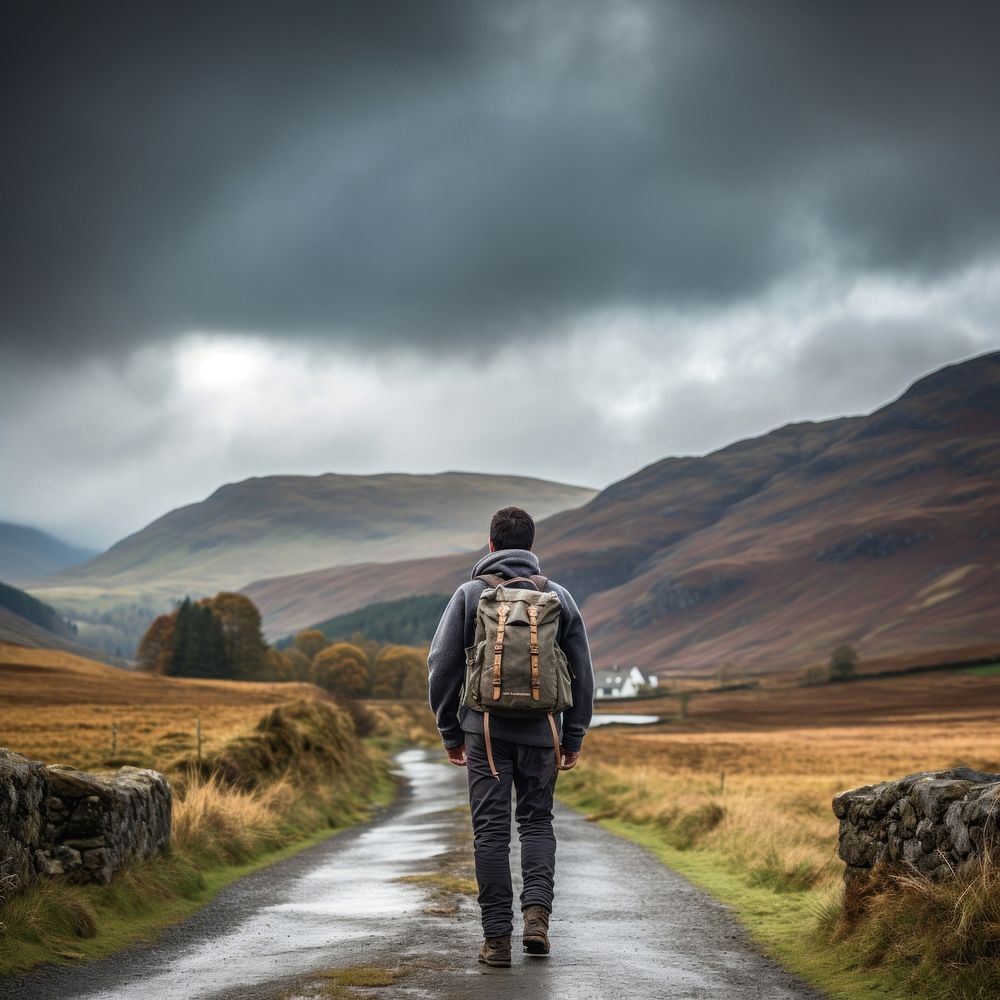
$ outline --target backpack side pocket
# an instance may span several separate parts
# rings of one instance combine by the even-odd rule
[[[479,712],[483,712],[481,688],[483,666],[485,657],[485,639],[465,649],[466,664],[464,685],[460,697],[460,703],[466,707]]]

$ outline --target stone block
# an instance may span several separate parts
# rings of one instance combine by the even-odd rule
[[[979,863],[984,856],[1000,857],[1000,776],[961,767],[938,772],[921,772],[900,778],[843,792],[833,800],[833,813],[840,819],[839,854],[846,864],[845,881],[855,887],[849,891],[855,898],[862,881],[860,873],[884,865],[889,870],[917,871],[934,880],[949,879]]]
[[[56,845],[51,852],[51,856],[63,865],[64,869],[79,866],[82,861],[81,853],[77,849],[64,845]]]
[[[106,803],[97,796],[89,796],[78,801],[70,817],[66,827],[66,837],[83,838],[95,836],[100,832],[107,812]]]
[[[35,854],[35,863],[38,874],[50,876],[62,875],[64,871],[62,864],[58,861],[48,856],[44,851],[38,850]]]

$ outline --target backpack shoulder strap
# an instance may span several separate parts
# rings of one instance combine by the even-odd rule
[[[533,575],[529,577],[521,577],[505,578],[495,574],[482,574],[475,578],[486,582],[490,587],[495,588],[502,585],[510,585],[522,583],[528,583],[539,592],[543,592],[547,588],[548,580],[544,575]]]

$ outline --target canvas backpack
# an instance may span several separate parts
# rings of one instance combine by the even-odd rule
[[[462,702],[467,708],[484,714],[484,737],[491,774],[499,780],[493,758],[489,729],[490,715],[526,718],[548,716],[558,768],[560,764],[559,737],[553,715],[572,706],[571,671],[567,658],[556,641],[562,605],[554,592],[545,590],[548,580],[542,576],[507,579],[494,575],[479,576],[488,585],[479,598],[473,645],[466,649],[466,668]]]

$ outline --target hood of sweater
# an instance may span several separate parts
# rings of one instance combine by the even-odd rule
[[[488,554],[478,561],[472,571],[471,578],[475,579],[478,575],[493,574],[509,579],[517,577],[529,577],[541,573],[537,556],[529,550],[515,549],[503,549]]]

